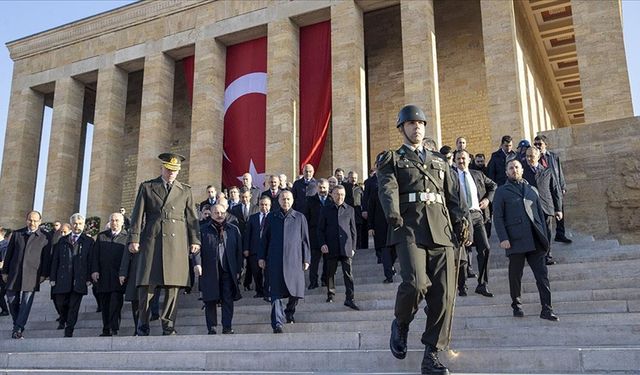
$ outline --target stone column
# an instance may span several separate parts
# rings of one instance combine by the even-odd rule
[[[79,206],[77,195],[78,180],[80,176],[78,167],[82,164],[81,145],[85,140],[83,136],[83,118],[84,84],[71,77],[67,77],[56,81],[53,105],[53,110],[44,200],[43,219],[47,221],[60,220],[65,220],[78,210]]]
[[[4,152],[2,164],[2,174],[0,178],[0,189],[3,199],[1,215],[3,225],[12,228],[19,228],[24,226],[26,213],[33,209],[39,158],[39,148],[41,137],[44,106],[44,95],[29,88],[11,92],[5,137]]]
[[[516,23],[514,13],[514,5],[512,1],[498,0],[480,0],[487,87],[488,110],[491,132],[491,142],[497,148],[503,135],[512,135],[516,144],[525,134],[525,123],[523,111],[523,97],[527,96],[523,89],[523,77],[520,70],[522,55],[519,51],[516,34]]]
[[[202,195],[208,185],[212,184],[219,187],[222,179],[222,158],[224,121],[223,123],[225,70],[226,51],[225,46],[213,39],[196,42],[195,50],[194,77],[194,86],[192,109],[190,162],[189,179],[195,196]]]
[[[437,144],[441,144],[441,131],[437,60],[433,0],[424,1],[402,0],[401,5],[402,50],[405,104],[414,104],[422,108],[428,119],[426,135],[436,140]]]
[[[297,26],[287,18],[268,24],[267,70],[268,78],[266,112],[266,174],[277,173],[285,173],[290,181],[294,181],[300,171],[297,165],[299,157],[297,150],[299,114],[298,108],[299,98],[299,31]]]
[[[144,74],[141,104],[141,112],[136,180],[136,184],[159,176],[161,163],[157,157],[161,153],[169,151],[171,140],[175,66],[175,61],[163,53],[158,53],[145,58]]]
[[[337,2],[331,6],[332,90],[332,147],[333,169],[340,167],[347,171],[352,170],[358,172],[360,176],[367,176],[367,138],[364,51],[363,13],[356,3],[350,0]]]
[[[127,72],[115,66],[111,66],[99,70],[96,96],[91,164],[87,205],[87,216],[99,216],[102,224],[107,222],[111,213],[117,212],[121,203],[122,191],[122,169],[125,152],[123,145],[128,76]]]
[[[619,0],[572,0],[571,2],[581,87],[586,123],[598,122],[633,116],[633,112],[628,71],[626,61],[623,37],[621,12]],[[626,21],[635,22],[630,19]]]

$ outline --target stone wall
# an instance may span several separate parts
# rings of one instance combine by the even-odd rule
[[[640,237],[640,158],[638,152],[640,148],[640,116],[564,128],[543,132],[549,139],[550,149],[559,153],[567,183],[567,193],[565,197],[565,214],[567,227],[584,233],[592,234],[599,238],[616,238],[625,243],[640,243]]]
[[[364,14],[365,50],[367,73],[367,91],[369,151],[369,167],[373,166],[374,159],[379,152],[397,146],[403,141],[395,126],[397,113],[404,104],[404,90],[402,52],[402,39],[400,19],[400,6],[391,7]]]
[[[488,105],[487,99],[481,15],[479,1],[454,0],[456,1],[434,1],[437,54],[439,79],[442,138],[442,145],[449,145],[455,148],[455,139],[460,136],[466,137],[469,150],[474,153],[484,153],[488,156],[496,147],[491,142],[490,126],[487,109]]]

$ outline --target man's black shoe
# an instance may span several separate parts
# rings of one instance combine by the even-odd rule
[[[458,295],[462,297],[466,297],[467,295],[467,289],[465,288],[459,288],[458,291]]]
[[[331,303],[335,302],[333,300],[333,296],[328,296],[326,300],[327,303]]]
[[[176,330],[172,329],[168,330],[164,330],[163,332],[163,336],[168,336],[177,335],[177,334]]]
[[[566,237],[562,237],[556,236],[554,240],[556,242],[563,242],[561,243],[571,244],[572,242],[572,240]]]
[[[209,335],[213,335],[217,334],[217,332],[215,328],[211,328],[208,332]]]
[[[68,328],[65,328],[64,338],[65,337],[73,337],[73,330]]]
[[[112,336],[111,332],[108,330],[103,330],[103,332],[98,336],[101,337],[108,337]]]
[[[467,278],[475,278],[477,276],[476,274],[471,267],[468,267],[467,270]]]
[[[64,329],[65,327],[65,323],[61,322],[60,321],[57,327],[58,330]]]
[[[553,257],[546,257],[545,259],[546,265],[554,265],[558,263],[554,260],[553,261]]]
[[[3,311],[0,311],[0,316],[6,316],[10,315],[9,311],[5,310],[1,310]]]
[[[222,335],[223,334],[234,334],[234,332],[232,328],[230,327],[223,327]]]
[[[112,336],[117,336],[118,334],[118,330],[112,330],[111,332]]]
[[[21,332],[19,331],[13,331],[12,334],[12,338],[15,339],[22,339],[24,338]]]
[[[407,354],[407,339],[409,328],[409,326],[400,324],[394,319],[392,323],[391,329],[390,344],[390,349],[394,357],[400,359],[404,359]]]
[[[142,325],[144,326],[140,326],[136,331],[138,336],[149,336],[150,330],[149,326],[147,325]]]
[[[257,293],[252,297],[255,298],[264,298],[264,294],[262,293]]]
[[[480,294],[486,297],[494,297],[494,294],[489,291],[486,285],[478,285],[475,290],[475,293]]]
[[[308,290],[312,290],[318,288],[319,286],[317,282],[315,283],[310,283],[309,287],[308,285]]]
[[[355,310],[359,311],[360,309],[353,300],[346,300],[344,303],[344,305],[354,310]]]
[[[393,279],[391,278],[387,278],[383,280],[383,283],[388,284],[393,283]]]
[[[286,323],[290,324],[294,324],[295,322],[295,320],[293,316],[291,315],[292,316],[287,316],[286,319]]]
[[[439,360],[437,350],[430,346],[426,346],[421,366],[421,374],[432,375],[448,375],[449,373],[448,368],[442,364]]]
[[[265,302],[270,303],[271,303],[271,300],[269,296],[264,296],[263,299]]]
[[[275,326],[277,327],[273,329],[273,333],[275,334],[279,334],[283,333],[283,330],[281,326]]]
[[[542,310],[541,315],[540,313],[540,318],[551,321],[558,321],[559,319],[559,317],[558,316],[554,314],[552,310]]]
[[[154,321],[159,319],[160,315],[159,317],[159,314],[152,314],[150,318],[150,321]]]
[[[524,317],[524,312],[521,307],[517,306],[515,307],[513,307],[513,316],[516,317]]]

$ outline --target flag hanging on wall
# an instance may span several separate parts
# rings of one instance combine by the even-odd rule
[[[252,173],[254,186],[263,187],[265,167],[267,67],[267,39],[264,37],[227,47],[224,104],[223,184],[227,187],[239,185],[243,174],[247,172]]]
[[[311,164],[317,169],[320,163],[325,144],[331,116],[331,32],[330,21],[326,21],[300,28],[299,38],[300,58],[299,71],[300,129],[299,133],[300,169],[306,164]]]

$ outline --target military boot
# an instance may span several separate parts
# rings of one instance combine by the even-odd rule
[[[405,359],[407,352],[407,341],[409,326],[408,324],[399,324],[395,318],[391,325],[390,347],[391,351],[394,356],[399,359]]]
[[[449,373],[448,368],[439,361],[437,349],[429,345],[426,346],[421,366],[421,374],[432,375],[448,375]]]

